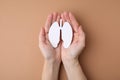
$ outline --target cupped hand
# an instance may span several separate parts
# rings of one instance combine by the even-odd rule
[[[67,22],[65,21],[69,22],[73,30],[73,39],[70,46],[68,48],[64,48],[62,45],[61,48],[62,46],[61,50],[62,48],[61,54],[62,60],[63,62],[67,60],[79,59],[78,58],[81,52],[85,46],[85,35],[83,31],[81,25],[80,27],[77,21],[73,15],[73,14],[69,12],[65,12],[61,14],[61,19],[62,17],[63,22]]]
[[[57,48],[53,48],[48,39],[48,35],[49,29],[51,25],[54,21],[58,21],[59,23],[60,19],[60,14],[59,14],[55,12],[51,14],[47,17],[47,18],[45,26],[41,28],[41,30],[39,36],[39,47],[45,59],[45,60],[50,61],[54,61],[61,62],[61,53],[60,55],[61,51],[60,49],[61,47],[60,43]]]

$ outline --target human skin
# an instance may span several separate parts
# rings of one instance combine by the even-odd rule
[[[61,14],[61,19],[62,17],[63,22],[67,22],[66,21],[70,23],[73,29],[73,40],[71,44],[68,48],[63,48],[65,47],[61,46],[61,58],[65,68],[68,78],[68,80],[87,80],[87,79],[84,74],[81,67],[78,59],[80,54],[81,54],[82,51],[85,46],[85,34],[82,29],[82,26],[79,26],[78,22],[77,21],[71,12],[65,12]]]
[[[55,12],[51,14],[47,17],[47,18],[45,26],[41,28],[41,30],[39,36],[39,46],[42,53],[45,59],[43,70],[42,76],[42,80],[56,80],[58,79],[59,69],[61,61],[61,49],[60,45],[61,47],[60,43],[59,45],[57,48],[53,48],[48,39],[48,34],[50,26],[54,21],[58,21],[59,23],[60,18],[60,14],[59,14]]]
[[[81,26],[79,26],[79,25],[75,18],[71,12],[65,12],[61,14],[59,14],[55,12],[51,14],[50,14],[47,19],[46,22],[45,26],[41,28],[40,34],[39,37],[39,46],[43,55],[45,59],[44,68],[43,66],[42,80],[56,80],[58,79],[59,69],[61,61],[63,62],[68,78],[68,80],[86,80],[86,78],[82,70],[79,62],[78,59],[79,56],[85,46],[85,35],[83,31]],[[62,18],[63,22],[63,23],[67,21],[68,22],[70,23],[73,29],[73,39],[71,44],[68,48],[64,48],[62,45],[63,43],[61,40],[57,48],[53,48],[48,39],[48,35],[49,29],[51,25],[54,21],[58,21],[59,24],[60,18]]]

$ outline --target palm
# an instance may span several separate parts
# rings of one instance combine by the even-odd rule
[[[78,33],[74,33],[73,41],[69,47],[70,48],[62,48],[62,54],[63,56],[62,57],[70,58],[74,58],[77,57],[84,47],[84,43],[85,45],[84,40],[84,36],[82,36]]]
[[[42,53],[45,53],[43,54],[46,59],[51,59],[49,58],[54,59],[56,58],[57,59],[58,58],[59,60],[60,56],[60,47],[54,48],[52,47],[48,40],[46,40],[46,42],[42,44],[41,45],[42,48],[41,49]]]

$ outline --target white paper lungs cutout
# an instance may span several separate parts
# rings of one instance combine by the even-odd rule
[[[64,43],[63,42],[63,47],[66,48],[68,48],[70,45],[72,41],[72,35],[73,37],[72,29],[69,23],[67,22],[65,22],[62,28],[62,39]]]
[[[73,34],[72,30],[71,25],[67,22],[64,23],[62,27],[62,20],[60,20],[60,27],[58,23],[59,22],[54,22],[51,26],[49,30],[48,36],[49,38],[49,40],[53,47],[56,48],[57,47],[60,40],[60,29],[62,33],[61,34],[63,42],[63,46],[64,48],[68,48],[70,45],[72,41]]]
[[[49,38],[49,40],[51,44],[54,48],[56,48],[60,40],[60,31],[58,22],[54,22],[51,26],[49,30],[48,36]]]

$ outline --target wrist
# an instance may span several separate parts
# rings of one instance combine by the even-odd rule
[[[61,59],[58,57],[59,58],[53,57],[49,58],[45,58],[45,62],[47,63],[54,64],[60,64],[61,63]]]
[[[79,62],[78,58],[73,58],[75,59],[67,59],[63,60],[63,64],[66,65],[70,65],[68,66],[75,65],[80,65]]]
[[[49,66],[51,65],[52,66],[56,66],[56,67],[60,65],[61,61],[55,60],[45,60],[45,64]]]

